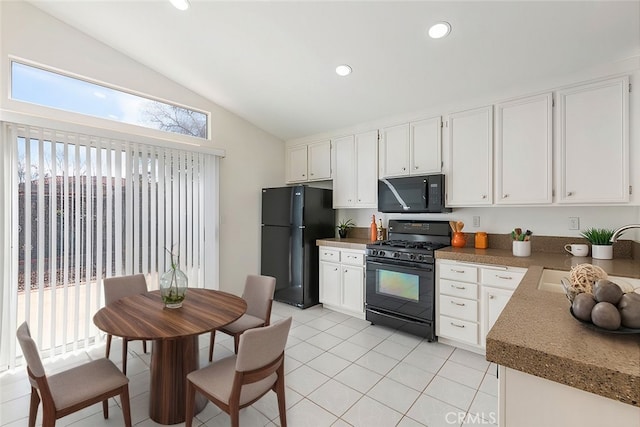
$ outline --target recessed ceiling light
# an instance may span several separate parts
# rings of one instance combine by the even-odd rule
[[[431,38],[437,39],[442,38],[448,35],[451,31],[451,27],[449,23],[443,21],[437,23],[433,25],[429,28],[428,33]]]
[[[348,65],[344,64],[336,67],[336,73],[340,76],[346,76],[352,73],[352,68]]]
[[[175,7],[179,10],[183,11],[188,9],[190,5],[188,0],[169,0],[174,7]]]

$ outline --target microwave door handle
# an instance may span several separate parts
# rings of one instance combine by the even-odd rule
[[[423,181],[423,185],[422,189],[423,193],[422,195],[423,203],[424,203],[422,207],[429,211],[429,200],[428,198],[429,194],[428,189],[429,185],[428,180],[426,177]]]

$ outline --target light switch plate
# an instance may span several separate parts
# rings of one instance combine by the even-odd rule
[[[579,221],[579,217],[569,217],[569,230],[579,230],[580,228]]]

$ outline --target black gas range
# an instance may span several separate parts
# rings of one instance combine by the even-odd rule
[[[449,221],[389,220],[389,240],[368,244],[366,248],[367,259],[366,290],[366,317],[370,322],[391,327],[424,337],[431,341],[435,340],[435,260],[434,251],[450,245],[451,237]]]

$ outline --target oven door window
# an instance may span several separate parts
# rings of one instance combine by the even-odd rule
[[[417,275],[404,272],[391,271],[382,269],[378,269],[376,272],[377,276],[376,281],[376,293],[387,296],[399,298],[410,301],[419,302],[420,290],[420,277]]]

